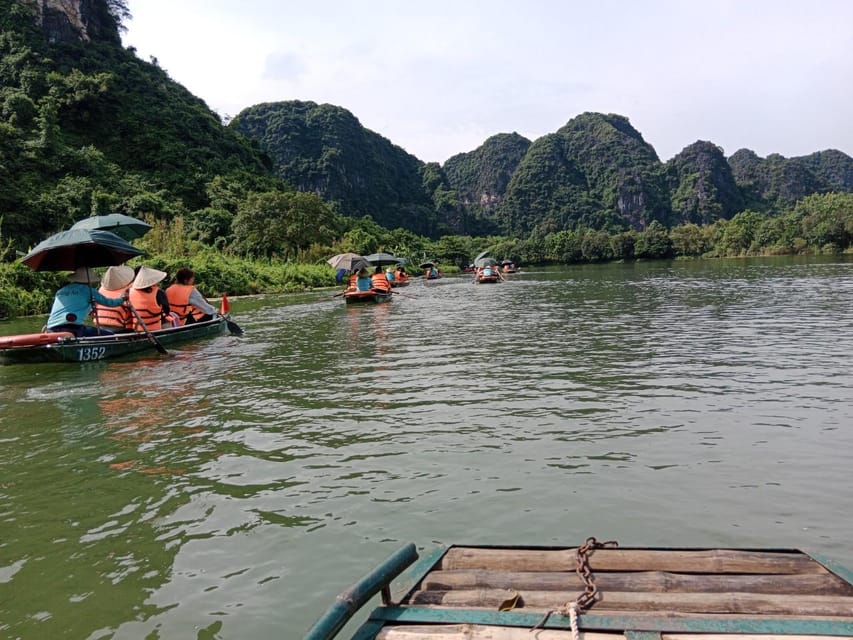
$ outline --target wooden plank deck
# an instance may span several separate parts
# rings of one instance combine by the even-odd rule
[[[802,552],[788,551],[608,549],[595,549],[589,557],[589,565],[600,596],[588,612],[600,613],[604,611],[757,615],[836,616],[853,618],[853,586]],[[406,598],[405,604],[451,607],[493,608],[506,601],[509,593],[518,593],[524,609],[546,611],[560,608],[583,591],[584,585],[576,571],[576,549],[541,550],[452,547],[423,579],[417,589]]]
[[[387,587],[382,606],[375,609],[366,623],[353,635],[353,640],[782,640],[826,640],[830,638],[853,640],[853,573],[827,560],[821,562],[798,550],[595,548],[585,555],[590,574],[586,583],[578,571],[578,548],[543,548],[454,546],[429,553],[414,565],[409,584],[393,600]],[[578,637],[573,635],[568,608],[591,584],[598,590],[594,602],[577,616]],[[394,564],[393,576],[400,574],[401,550],[396,561],[371,573],[371,579],[386,584],[385,576]],[[354,595],[365,592],[362,585],[338,599],[349,603]],[[408,563],[416,555],[410,544]],[[311,640],[329,637],[316,633]]]

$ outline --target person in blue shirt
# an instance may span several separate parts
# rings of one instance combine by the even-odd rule
[[[67,277],[70,282],[57,291],[46,326],[46,331],[50,333],[59,332],[70,332],[79,337],[102,335],[110,335],[114,332],[99,327],[84,325],[84,320],[91,313],[93,300],[105,306],[114,307],[119,306],[125,302],[127,295],[117,298],[108,298],[90,285],[97,281],[97,276],[90,268],[80,267]]]
[[[357,277],[356,285],[358,291],[369,291],[372,286],[371,274],[369,272],[367,268],[363,268],[358,272]]]

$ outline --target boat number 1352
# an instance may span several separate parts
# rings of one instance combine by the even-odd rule
[[[103,359],[106,354],[106,347],[100,346],[94,346],[92,347],[81,347],[79,350],[79,361],[89,361]]]

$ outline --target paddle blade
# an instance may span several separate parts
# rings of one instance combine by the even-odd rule
[[[228,300],[227,294],[223,293],[221,299],[220,314],[224,316],[230,313],[230,304]]]

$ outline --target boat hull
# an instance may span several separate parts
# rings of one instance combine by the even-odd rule
[[[387,302],[391,300],[392,294],[391,290],[387,291],[367,290],[369,291],[348,291],[343,295],[346,304],[374,304]]]
[[[158,351],[156,347],[146,334],[141,332],[134,332],[111,335],[79,338],[72,336],[66,336],[46,344],[34,344],[4,348],[0,348],[0,364],[28,364],[66,362],[86,362],[117,358],[126,355]],[[165,346],[223,334],[228,330],[226,318],[219,317],[206,322],[191,324],[180,327],[163,329],[152,332],[161,345]]]
[[[500,277],[497,275],[490,275],[488,276],[478,276],[476,282],[479,284],[484,284],[495,283],[500,282]]]

